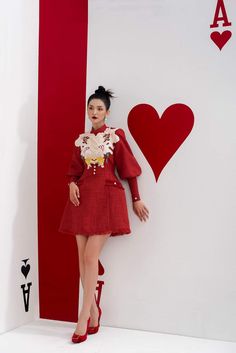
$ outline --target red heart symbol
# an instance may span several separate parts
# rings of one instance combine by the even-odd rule
[[[212,41],[217,45],[220,50],[221,50],[226,43],[227,43],[230,38],[232,34],[231,31],[227,30],[221,33],[220,33],[216,31],[211,33],[210,38],[211,36]]]
[[[98,261],[98,272],[99,276],[103,275],[105,271],[103,266],[100,261],[99,259]]]
[[[183,104],[174,104],[167,108],[160,119],[156,110],[150,104],[138,104],[129,112],[128,119],[128,126],[131,133],[152,169],[154,173],[156,182],[162,170],[189,134],[191,132],[194,122],[194,116],[192,110],[187,106]]]

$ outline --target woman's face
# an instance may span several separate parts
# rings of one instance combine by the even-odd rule
[[[89,118],[92,123],[93,127],[97,128],[101,127],[104,123],[104,121],[105,117],[109,115],[109,110],[106,110],[106,108],[104,103],[101,99],[93,98],[89,103],[87,107],[88,116]]]

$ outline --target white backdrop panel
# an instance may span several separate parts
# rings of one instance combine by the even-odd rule
[[[106,270],[102,300],[104,325],[227,340],[236,340],[236,285],[235,232],[236,228],[235,209],[236,192],[235,188],[236,126],[235,92],[236,88],[236,40],[233,36],[221,52],[210,39],[210,25],[213,20],[216,2],[194,0],[166,1],[129,1],[89,0],[89,28],[87,74],[87,97],[100,85],[113,89],[118,98],[113,100],[108,125],[124,128],[133,151],[144,172],[138,179],[141,197],[149,209],[151,218],[143,224],[133,212],[129,190],[125,182],[132,232],[130,237],[111,238],[102,252],[101,260]],[[140,103],[152,104],[161,115],[168,106],[175,103],[186,103],[194,112],[195,124],[190,135],[165,167],[156,183],[151,168],[129,132],[127,125],[127,116],[132,107]],[[236,2],[225,1],[229,19],[233,24],[236,19]],[[87,129],[91,125],[87,118]]]

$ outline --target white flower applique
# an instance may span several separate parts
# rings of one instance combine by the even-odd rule
[[[104,169],[104,164],[113,152],[114,146],[112,145],[119,141],[120,137],[114,133],[119,128],[114,128],[112,129],[108,127],[104,132],[100,132],[95,135],[94,133],[87,132],[80,134],[79,138],[75,141],[75,145],[81,147],[81,156],[84,160],[86,164],[88,170],[92,165],[96,164]]]

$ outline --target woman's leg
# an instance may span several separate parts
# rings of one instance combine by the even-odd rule
[[[90,311],[92,303],[94,299],[94,295],[97,283],[98,273],[98,261],[100,253],[104,245],[110,234],[105,235],[95,235],[89,236],[84,249],[84,284],[83,303],[81,311],[79,315],[79,318],[75,332],[81,335],[85,333],[87,325],[87,321],[90,315]]]
[[[76,235],[77,246],[78,248],[79,268],[80,278],[83,289],[84,289],[84,273],[85,269],[84,260],[84,253],[88,237],[83,235]],[[90,310],[90,326],[96,326],[98,323],[98,316],[99,314],[96,302],[94,297],[93,296],[93,301]],[[96,286],[95,289],[96,291]]]

